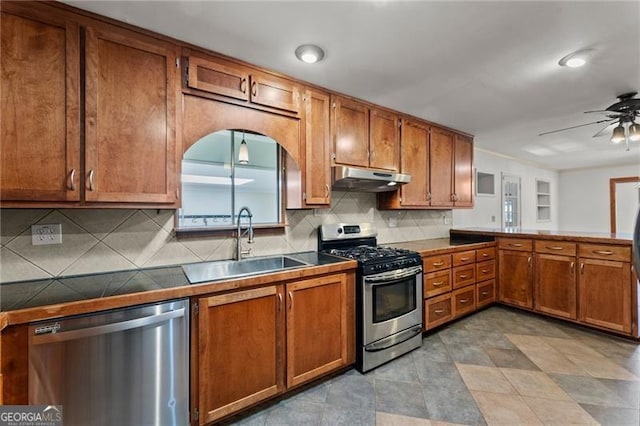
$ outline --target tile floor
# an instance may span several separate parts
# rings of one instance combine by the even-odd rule
[[[261,407],[242,418],[234,419],[231,424],[254,425],[355,425],[414,426],[455,424],[476,425],[492,424],[505,425],[640,425],[640,345],[575,326],[524,312],[496,306],[477,313],[427,335],[421,348],[371,372],[364,375],[352,370],[305,389],[281,401]]]

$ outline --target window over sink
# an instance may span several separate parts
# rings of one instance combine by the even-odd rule
[[[230,229],[235,227],[238,211],[245,206],[252,211],[254,225],[280,225],[282,221],[282,206],[280,166],[282,157],[280,145],[273,139],[263,135],[240,129],[233,129],[215,132],[204,137],[191,146],[183,155],[181,180],[182,184],[182,207],[178,211],[176,226],[177,231],[199,231],[213,229]]]

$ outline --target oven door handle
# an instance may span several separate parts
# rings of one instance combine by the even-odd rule
[[[420,274],[422,271],[422,266],[414,266],[416,267],[405,268],[393,271],[381,273],[363,277],[365,282],[383,282],[400,279]]]
[[[399,333],[380,340],[372,343],[364,347],[365,351],[370,352],[375,352],[387,349],[391,347],[406,341],[422,333],[422,324],[419,324]]]

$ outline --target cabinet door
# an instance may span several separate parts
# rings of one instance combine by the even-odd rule
[[[330,98],[328,93],[307,89],[304,96],[305,114],[305,141],[306,151],[305,204],[310,205],[330,205],[330,198],[331,173],[330,166]]]
[[[427,127],[417,123],[403,120],[402,124],[401,141],[401,173],[411,174],[411,182],[402,186],[400,190],[401,199],[400,206],[414,206],[423,207],[429,205],[429,132]]]
[[[529,308],[533,308],[532,299],[532,264],[533,260],[532,253],[528,252],[499,250],[498,258],[499,272],[499,300],[506,303]]]
[[[248,69],[234,63],[222,60],[211,61],[191,55],[188,59],[188,73],[187,86],[193,88],[236,99],[245,100],[249,100],[249,76]]]
[[[86,139],[85,184],[87,201],[104,202],[174,203],[178,200],[176,182],[178,153],[176,147],[175,128],[176,95],[178,91],[177,50],[175,46],[128,31],[101,26],[96,28],[88,27],[86,37]]]
[[[286,285],[288,307],[287,315],[287,387],[296,386],[347,364],[347,285],[345,273],[291,283]]]
[[[472,188],[473,174],[473,144],[472,139],[461,135],[455,135],[454,158],[454,202],[456,207],[473,207],[473,192]]]
[[[199,299],[198,340],[198,391],[200,418],[200,424],[206,424],[274,395],[284,390],[284,317],[282,287],[268,287],[203,298]]]
[[[299,87],[292,82],[288,80],[269,75],[256,73],[251,75],[251,102],[258,104],[292,112],[298,113],[300,109],[300,94]]]
[[[536,254],[535,271],[535,310],[553,315],[571,319],[576,319],[576,307],[577,303],[576,292],[576,277],[575,273],[576,265],[576,258],[567,256],[560,256],[545,254]]]
[[[336,96],[332,98],[333,116],[331,121],[333,142],[334,146],[335,163],[340,164],[364,167],[368,167],[369,161],[369,139],[368,108],[364,105],[357,102],[341,97]]]
[[[79,31],[77,24],[64,21],[26,4],[2,2],[1,44],[2,58],[0,62],[1,86],[1,127],[2,153],[0,157],[0,199],[20,201],[78,201],[80,197],[80,145],[79,84],[80,80]]]
[[[398,116],[389,112],[374,109],[370,109],[370,137],[369,141],[370,157],[369,165],[373,168],[395,171],[399,170],[400,137]]]
[[[586,323],[626,333],[631,333],[631,268],[629,263],[625,262],[609,261],[579,258],[580,268],[578,281],[579,289],[579,320]]]
[[[454,135],[450,132],[437,128],[431,128],[430,155],[430,178],[431,206],[438,207],[449,207],[453,206],[453,165],[454,143]]]

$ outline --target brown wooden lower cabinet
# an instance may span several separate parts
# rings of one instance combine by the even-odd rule
[[[533,308],[533,291],[532,287],[533,271],[532,265],[533,259],[533,255],[531,252],[510,250],[499,250],[499,301],[510,304],[522,307],[529,308]]]
[[[424,329],[427,330],[431,329],[450,321],[453,317],[452,298],[450,293],[431,298],[424,301]]]
[[[197,356],[192,358],[192,389],[192,409],[198,409],[199,424],[209,424],[308,381],[355,362],[354,293],[354,273],[340,273],[218,295],[197,298],[198,313],[197,321],[192,328],[192,352],[197,349]]]
[[[490,280],[481,282],[476,284],[476,308],[480,308],[495,302],[496,297],[495,288],[495,279]]]
[[[452,291],[453,316],[456,317],[475,311],[476,307],[476,285],[471,285],[457,290]]]
[[[535,310],[541,312],[565,318],[573,319],[577,319],[576,274],[576,257],[543,254],[536,254],[535,269]]]
[[[283,286],[279,285],[202,298],[198,299],[198,378],[199,424],[207,424],[284,391],[284,331]]]
[[[630,264],[626,262],[580,258],[578,285],[579,291],[579,321],[621,332],[632,333],[631,308],[632,304],[631,295],[631,271]]]
[[[304,280],[286,285],[287,299],[287,386],[292,387],[308,381],[347,364],[348,337],[347,290],[346,274]]]

